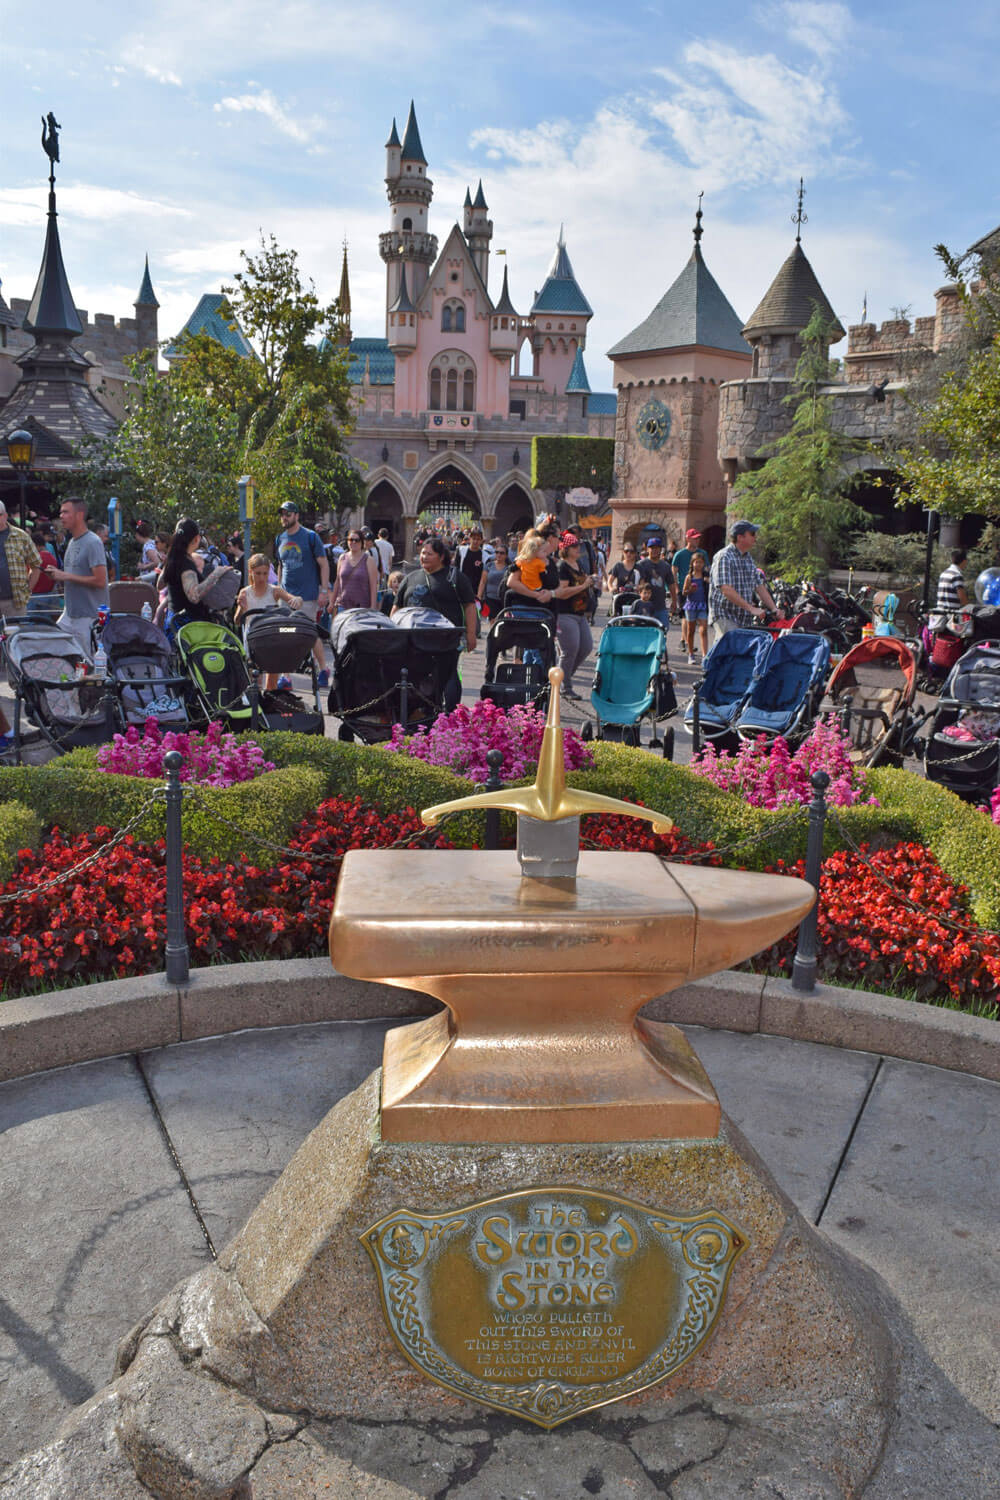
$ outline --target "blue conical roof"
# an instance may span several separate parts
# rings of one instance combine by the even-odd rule
[[[545,282],[541,290],[536,296],[531,312],[559,313],[592,316],[593,311],[577,284],[561,230],[556,251]]]
[[[416,119],[414,104],[411,100],[402,146],[401,159],[426,164],[426,158],[423,151]]]
[[[581,393],[589,394],[591,390],[584,363],[582,349],[578,345],[573,366],[566,387],[566,394]]]
[[[502,288],[500,297],[494,309],[496,315],[518,316],[510,298],[508,283],[508,270],[505,262]]]
[[[750,349],[743,337],[740,320],[705,264],[697,242],[688,261],[678,277],[647,318],[607,353],[612,358],[696,345],[717,350],[750,354]]]
[[[152,285],[147,254],[145,261],[144,272],[140,288],[134,304],[136,306],[146,306],[159,307]]]
[[[398,133],[396,119],[393,117],[390,136],[385,144],[386,149],[400,146],[400,139]]]
[[[409,313],[417,311],[408,293],[405,265],[403,265],[399,290],[397,297],[389,309],[389,313]]]
[[[473,208],[486,210],[487,206],[481,178],[478,184],[477,193],[473,204]]]

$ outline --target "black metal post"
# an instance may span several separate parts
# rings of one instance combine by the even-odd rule
[[[408,727],[408,669],[404,667],[400,671],[400,696],[399,701],[401,723],[405,734]]]
[[[18,471],[19,491],[19,525],[22,530],[26,528],[26,474],[22,471]]]
[[[488,808],[485,813],[484,847],[488,850],[498,849],[500,845],[500,810],[495,808]],[[503,762],[503,752],[498,749],[488,750],[486,758],[490,773],[484,786],[487,791],[502,790],[503,783],[499,773]]]
[[[171,750],[163,757],[166,782],[166,910],[167,927],[165,955],[166,978],[168,983],[181,985],[189,983],[189,954],[185,927],[182,854],[182,805],[183,795],[180,774],[184,759],[179,751]]]
[[[927,512],[927,534],[921,610],[925,614],[930,610],[930,592],[934,544],[936,532],[935,524],[938,519],[938,513],[930,508]]]
[[[818,771],[810,779],[815,794],[810,805],[805,877],[816,889],[816,901],[799,926],[797,947],[794,959],[791,980],[793,987],[806,993],[815,989],[817,962],[817,936],[819,893],[826,805],[826,791],[830,784],[830,777],[826,772]]]
[[[700,700],[702,681],[697,681],[694,686],[692,700],[692,756],[698,756],[701,751]]]

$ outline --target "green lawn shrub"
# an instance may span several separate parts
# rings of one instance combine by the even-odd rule
[[[0,803],[0,880],[6,881],[13,872],[18,851],[27,848],[36,849],[41,844],[43,829],[42,821],[31,807],[20,801],[11,800]]]

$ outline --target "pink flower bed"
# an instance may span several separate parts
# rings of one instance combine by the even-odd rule
[[[490,773],[486,758],[488,750],[499,749],[504,756],[499,775],[506,783],[531,774],[537,765],[545,722],[544,714],[530,707],[517,707],[505,710],[486,699],[480,699],[470,707],[461,704],[450,713],[440,715],[428,729],[420,729],[408,738],[398,724],[384,749],[407,754],[431,764],[450,768],[457,774],[477,782],[484,782]],[[575,732],[567,729],[563,731],[566,770],[588,768],[594,763],[591,753]]]
[[[877,806],[877,798],[866,796],[864,770],[852,762],[849,754],[850,744],[835,719],[816,721],[808,736],[793,754],[781,736],[769,746],[764,738],[743,742],[735,756],[725,751],[718,754],[710,744],[691,764],[691,769],[725,791],[739,795],[752,806],[770,809],[809,803],[814,795],[809,778],[817,771],[825,771],[832,779],[826,798],[831,805],[850,806],[864,800]]]
[[[163,731],[155,719],[147,719],[141,732],[134,724],[122,735],[115,735],[111,743],[100,747],[97,758],[98,768],[107,772],[163,780],[163,759],[170,750],[178,750],[185,759],[179,775],[182,780],[221,788],[250,780],[276,767],[265,759],[261,747],[256,743],[223,733],[219,723],[210,724],[204,733]]]

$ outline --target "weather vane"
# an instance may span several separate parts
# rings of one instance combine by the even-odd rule
[[[53,112],[50,111],[47,116],[42,117],[42,129],[41,144],[50,162],[50,188],[54,189],[54,166],[60,161],[58,132],[62,128],[56,120]]]
[[[803,180],[800,176],[798,195],[797,209],[795,214],[791,216],[791,220],[797,227],[796,242],[798,245],[801,241],[801,227],[808,222],[808,218],[803,209],[803,201],[805,194]]]
[[[698,194],[698,206],[696,214],[696,221],[693,233],[696,246],[700,242],[703,232],[701,224],[703,213],[701,205],[704,195],[703,191]]]

